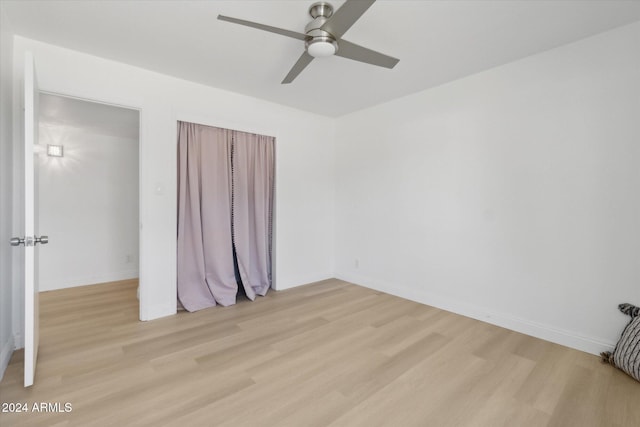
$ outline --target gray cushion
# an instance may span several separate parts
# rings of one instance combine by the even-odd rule
[[[615,366],[619,368],[640,382],[640,315],[632,318],[631,322],[626,326],[613,352],[609,361]]]

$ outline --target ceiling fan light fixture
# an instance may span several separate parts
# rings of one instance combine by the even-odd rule
[[[338,48],[337,42],[333,39],[328,37],[316,37],[306,43],[306,46],[308,54],[314,57],[326,57],[334,55],[337,52]]]
[[[343,34],[361,17],[376,0],[345,0],[341,7],[334,14],[333,7],[325,1],[319,1],[310,6],[309,15],[314,19],[305,26],[304,33],[280,28],[227,16],[219,15],[217,19],[289,37],[305,42],[305,49],[283,80],[281,84],[289,84],[317,57],[329,57],[337,54],[341,45],[339,56],[356,61],[391,69],[400,61],[397,59],[347,41],[342,38]]]

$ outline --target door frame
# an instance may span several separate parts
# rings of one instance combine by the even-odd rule
[[[112,103],[113,102],[96,101],[85,97],[71,96],[56,92],[45,90],[39,90],[37,93],[71,99],[84,102],[90,102],[117,108],[124,108],[128,110],[138,111],[138,136],[136,142],[138,149],[138,161],[136,168],[138,175],[138,247],[136,255],[138,258],[138,275],[140,288],[142,288],[141,284],[142,280],[140,272],[140,264],[142,249],[142,245],[140,241],[142,239],[141,226],[141,211],[140,213],[141,205],[140,201],[141,189],[140,162],[141,162],[141,148],[140,150],[141,141],[140,132],[142,127],[141,124],[141,109]]]
[[[83,96],[76,96],[67,94],[60,92],[40,89],[37,94],[42,93],[55,96],[64,97],[81,101],[92,102],[109,106],[138,111],[138,215],[138,270],[139,290],[138,294],[139,306],[139,320],[144,321],[149,320],[147,315],[148,311],[148,296],[147,281],[141,267],[143,260],[143,238],[142,225],[143,211],[145,204],[143,201],[142,180],[143,165],[144,161],[142,154],[143,128],[143,109],[137,106],[127,105],[123,103],[106,100],[93,99]]]

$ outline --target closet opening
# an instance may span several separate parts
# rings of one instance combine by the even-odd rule
[[[239,296],[253,301],[258,296],[265,296],[272,286],[274,186],[275,168],[275,137],[187,122],[179,121],[177,138],[178,152],[177,291],[179,304],[189,312],[220,305],[227,306],[235,304]]]

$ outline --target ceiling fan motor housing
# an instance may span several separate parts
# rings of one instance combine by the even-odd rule
[[[333,13],[333,7],[328,2],[317,2],[310,6],[309,13],[313,19],[305,28],[305,33],[308,37],[305,41],[305,48],[310,55],[316,57],[330,56],[335,54],[338,49],[338,44],[336,38],[328,32],[321,29],[322,26]]]

